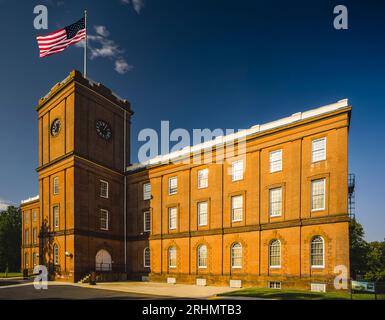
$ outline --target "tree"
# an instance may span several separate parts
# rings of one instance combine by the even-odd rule
[[[13,206],[9,206],[5,211],[0,212],[0,271],[20,271],[21,252],[20,254],[21,242],[21,209]]]
[[[385,240],[381,242],[376,241],[369,243],[369,249],[367,255],[367,268],[368,270],[365,275],[365,279],[371,281],[385,281]]]
[[[351,278],[356,279],[358,275],[364,275],[368,270],[367,261],[367,257],[369,249],[370,249],[368,243],[364,239],[364,230],[362,225],[354,218],[350,222],[349,228],[350,244],[350,262]]]

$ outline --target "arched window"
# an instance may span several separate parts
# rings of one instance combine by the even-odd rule
[[[281,265],[281,244],[279,240],[275,239],[271,241],[269,245],[269,266],[272,268],[279,268]]]
[[[144,250],[144,267],[150,267],[150,250],[147,246]]]
[[[176,248],[177,247],[173,246],[168,249],[168,260],[169,268],[176,268],[176,264],[177,254]]]
[[[324,241],[322,237],[320,236],[316,236],[312,238],[310,251],[311,259],[311,266],[317,268],[323,268],[324,266]]]
[[[58,265],[59,263],[59,250],[57,244],[54,244],[53,249],[53,259],[54,265]]]
[[[239,243],[234,243],[231,248],[231,267],[234,268],[242,268],[242,245]]]
[[[107,250],[103,249],[102,249],[98,251],[95,257],[95,265],[96,271],[111,271],[112,269],[112,259],[111,255]]]
[[[198,266],[198,268],[207,268],[207,246],[205,245],[200,245],[197,250]]]

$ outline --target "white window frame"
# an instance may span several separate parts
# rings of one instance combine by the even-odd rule
[[[314,212],[321,211],[325,210],[326,204],[326,180],[325,178],[321,178],[319,179],[315,179],[311,181],[311,211]],[[322,181],[323,183],[323,204],[321,208],[314,208],[314,188],[314,184],[319,182]]]
[[[107,199],[109,198],[109,183],[108,181],[102,180],[100,178],[100,197]],[[105,194],[104,192],[105,190]]]
[[[168,191],[169,195],[173,195],[177,194],[178,190],[178,181],[177,176],[173,176],[175,177],[170,177],[168,180]],[[176,187],[172,188],[172,181],[177,181],[175,182],[175,186]]]
[[[168,224],[169,230],[176,230],[177,228],[178,210],[178,208],[176,207],[169,207],[168,210]],[[174,211],[175,213],[175,219],[172,219],[172,215]],[[173,225],[172,226],[172,221],[175,221],[175,224]]]
[[[54,228],[57,229],[60,227],[60,209],[59,205],[54,205],[52,211],[53,209],[53,216],[54,224]],[[57,210],[57,211],[55,210],[56,208]]]
[[[209,172],[208,168],[203,168],[205,169],[198,170],[197,174],[198,178],[198,189],[201,189],[208,188],[208,178]]]
[[[60,261],[59,263],[59,249],[57,244],[54,244],[53,249],[53,259],[54,265],[59,265]]]
[[[277,269],[281,268],[282,260],[282,246],[281,241],[277,239],[274,239],[269,242],[268,252],[269,256],[268,255],[269,268],[273,269]],[[279,245],[279,265],[272,265],[272,253],[271,249],[274,242],[278,243]]]
[[[198,226],[207,226],[208,224],[208,201],[202,201],[197,203],[197,210],[198,222]],[[206,207],[206,212],[201,213],[202,205],[205,205]],[[203,216],[205,216],[205,219],[202,219]],[[202,223],[202,220],[206,220],[204,221]]]
[[[313,163],[326,160],[327,148],[327,141],[326,137],[322,137],[322,138],[313,139],[312,142],[312,161]],[[315,143],[319,142],[322,141],[324,142],[324,148],[320,149],[314,149],[315,147]],[[316,152],[322,150],[324,150],[324,152],[323,156],[319,157],[315,157]]]
[[[150,200],[151,198],[151,186],[150,182],[148,182],[143,184],[143,200]]]
[[[146,247],[143,252],[143,265],[145,268],[149,268],[151,266],[151,262],[150,249],[149,247]],[[147,257],[148,259],[148,261],[147,261]],[[146,263],[148,262],[149,262],[150,263]]]
[[[100,209],[100,216],[99,220],[100,224],[100,230],[107,231],[109,230],[109,211],[105,209]],[[105,223],[105,228],[103,225],[103,220]],[[106,216],[103,216],[104,215]]]
[[[312,238],[310,242],[310,264],[312,269],[321,269],[325,268],[325,241],[323,237],[318,235],[317,235],[313,237]],[[316,238],[320,238],[322,241],[322,265],[313,265],[312,261],[313,259],[312,248],[313,242]]]
[[[144,232],[150,232],[151,228],[151,215],[149,210],[143,212],[144,228]],[[147,224],[148,221],[148,226]]]
[[[206,269],[207,267],[207,246],[204,244],[202,244],[198,246],[197,251],[197,259],[198,269]],[[204,252],[203,252],[205,255],[206,256],[202,257],[202,249],[204,249]]]
[[[269,281],[268,286],[271,289],[281,289],[281,282],[279,281]]]
[[[172,246],[168,248],[168,267],[171,268],[176,268],[177,266],[177,250],[175,246]],[[172,259],[171,253],[173,253],[174,257],[174,262],[172,265]]]
[[[238,222],[243,221],[244,207],[244,202],[243,195],[233,195],[235,196],[231,196],[231,221],[234,222]],[[242,206],[239,208],[234,208],[234,199],[237,199],[235,198],[240,198],[242,203]],[[241,209],[241,217],[239,218],[235,218],[235,210],[238,210],[236,209]]]
[[[277,187],[269,189],[269,213],[270,217],[278,217],[282,216],[283,210],[283,191],[282,187]],[[272,194],[276,191],[280,190],[280,212],[278,213],[273,213],[273,209]],[[279,201],[274,202],[277,203],[279,203]]]
[[[269,154],[269,165],[270,173],[278,172],[282,171],[283,164],[282,157],[283,152],[282,149],[278,149],[278,150],[271,151]],[[279,159],[274,159],[274,156],[278,155],[279,153]]]
[[[232,162],[231,172],[232,176],[232,180],[233,182],[243,180],[244,176],[244,163],[243,159],[241,159]],[[241,169],[235,167],[238,165],[240,165],[241,163]]]
[[[59,193],[59,177],[57,176],[56,175],[53,179],[53,195],[58,195]]]
[[[231,245],[231,268],[234,269],[240,269],[242,268],[243,256],[243,248],[241,243],[237,242]],[[240,251],[240,257],[235,257],[234,255],[235,251],[234,250],[236,246]],[[240,264],[235,265],[235,259],[239,259],[240,260]]]
[[[32,216],[33,222],[36,222],[37,220],[37,210],[33,210],[32,212]]]

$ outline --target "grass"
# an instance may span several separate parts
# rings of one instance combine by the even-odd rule
[[[255,297],[268,299],[289,300],[350,300],[351,298],[350,293],[344,292],[329,292],[325,293],[313,292],[303,290],[289,289],[279,289],[257,288],[253,287],[231,292],[220,294],[220,296],[228,296],[251,297]],[[374,300],[375,298],[374,294],[362,293],[356,293],[351,297],[355,300]],[[380,295],[376,295],[378,300],[385,300],[385,293]]]
[[[0,278],[4,278],[17,277],[22,277],[22,273],[18,272],[11,272],[7,273],[7,276],[4,272],[0,272]]]

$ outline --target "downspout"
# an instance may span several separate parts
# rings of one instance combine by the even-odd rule
[[[125,273],[127,273],[127,179],[126,175],[127,159],[127,143],[126,139],[127,135],[127,129],[126,122],[127,112],[125,109],[124,114],[124,165],[123,171],[124,177],[124,259]]]

